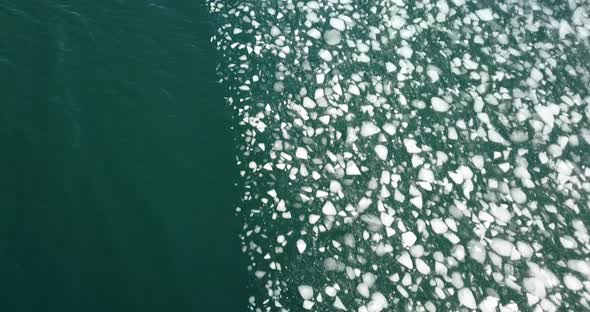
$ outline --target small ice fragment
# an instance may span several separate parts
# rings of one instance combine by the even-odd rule
[[[582,289],[584,287],[582,283],[575,275],[568,273],[564,275],[563,280],[564,283],[567,288],[573,291],[578,291]]]
[[[321,59],[327,62],[331,62],[332,60],[332,55],[329,50],[321,49],[318,54]]]
[[[479,309],[483,312],[496,312],[499,301],[500,300],[496,297],[492,296],[488,296],[482,300],[478,306]]]
[[[446,112],[448,111],[450,107],[448,103],[443,99],[439,97],[433,97],[431,100],[432,109],[437,112]]]
[[[409,269],[413,269],[413,264],[410,256],[408,252],[406,251],[404,251],[397,259],[398,262],[404,266]]]
[[[555,120],[552,109],[549,107],[541,105],[536,105],[534,108],[535,112],[538,114],[542,121],[550,127],[553,127]]]
[[[360,175],[361,173],[359,169],[355,163],[351,160],[349,160],[346,164],[346,175]]]
[[[390,23],[391,27],[398,30],[402,28],[406,23],[405,19],[402,17],[398,15],[393,15],[390,19]]]
[[[482,21],[490,21],[494,19],[492,10],[488,8],[484,9],[477,10],[475,13]]]
[[[308,153],[306,149],[302,147],[297,147],[295,156],[300,159],[308,159]]]
[[[527,198],[526,194],[518,187],[515,187],[510,189],[510,194],[514,202],[518,204],[522,204],[526,202]]]
[[[314,291],[312,287],[308,285],[299,285],[298,288],[299,293],[304,300],[310,300],[314,297],[313,296]]]
[[[412,48],[406,45],[403,46],[397,49],[397,53],[401,56],[408,59],[412,57],[413,52]]]
[[[348,89],[347,92],[353,95],[357,95],[356,96],[360,95],[360,90],[357,85],[351,84]]]
[[[317,223],[318,220],[319,222],[320,216],[315,214],[310,214],[308,218],[308,222],[311,224],[313,224]]]
[[[402,245],[407,248],[407,247],[411,247],[415,243],[417,239],[416,235],[412,232],[406,232],[401,235],[402,243]]]
[[[323,83],[325,79],[325,74],[323,73],[320,73],[316,74],[316,82],[319,84]]]
[[[305,250],[307,245],[306,245],[305,241],[304,241],[300,239],[296,242],[296,244],[297,248],[299,252],[299,253],[303,253]]]
[[[472,292],[469,288],[463,288],[458,291],[458,298],[460,302],[460,304],[470,309],[476,309],[477,307],[476,302],[474,296]]]
[[[281,31],[277,26],[273,25],[270,32],[271,36],[275,37],[281,34]]]
[[[331,26],[335,29],[340,31],[344,31],[346,26],[343,20],[338,18],[332,17],[329,21],[330,26]]]
[[[336,296],[337,292],[337,291],[334,287],[330,286],[326,286],[328,287],[325,287],[325,292],[328,296],[332,297]]]
[[[332,29],[327,31],[324,34],[324,39],[327,45],[336,45],[340,43],[341,39],[341,32],[335,29]]]
[[[387,227],[391,226],[394,220],[394,218],[388,214],[384,212],[381,212],[380,217],[380,219],[383,225]]]
[[[364,283],[359,283],[356,288],[357,292],[362,296],[366,298],[368,298],[370,295],[370,293],[368,285]]]
[[[334,303],[334,307],[337,309],[345,311],[347,310],[346,308],[339,297],[336,297]]]
[[[431,270],[427,263],[423,260],[419,258],[418,257],[415,261],[416,265],[416,269],[421,273],[425,275],[428,275],[431,271]]]
[[[411,203],[418,208],[422,208],[423,204],[423,201],[422,196],[417,196],[410,199],[410,203]]]
[[[559,33],[560,39],[564,39],[565,38],[567,34],[575,34],[575,32],[574,30],[569,23],[565,20],[561,20],[560,22]]]
[[[392,135],[394,135],[396,133],[396,129],[395,125],[394,125],[390,123],[386,123],[383,125],[383,129],[387,134]]]
[[[364,137],[368,137],[376,134],[380,132],[380,129],[372,122],[364,122],[361,126],[360,134]]]
[[[434,233],[439,234],[443,234],[447,232],[448,231],[448,227],[446,223],[442,220],[438,218],[434,218],[436,219],[432,219],[430,222],[431,227]]]
[[[388,308],[389,305],[385,296],[379,292],[376,292],[372,294],[371,299],[372,299],[368,305],[373,307],[373,309],[369,308],[369,312],[376,311],[384,311],[382,310]]]
[[[318,30],[314,28],[311,29],[307,31],[307,35],[313,38],[314,39],[320,39],[321,37],[321,32]]]
[[[488,137],[490,141],[496,143],[501,144],[505,144],[506,142],[506,140],[494,129],[489,129],[488,132]]]
[[[315,303],[309,300],[305,300],[303,304],[303,308],[306,310],[311,310],[313,307]]]
[[[516,244],[517,249],[521,256],[525,258],[529,258],[533,256],[534,252],[533,248],[527,243],[522,241],[518,241]]]
[[[418,176],[419,180],[424,181],[429,183],[433,183],[434,181],[434,176],[433,171],[427,168],[421,168],[419,171]]]
[[[306,96],[303,100],[303,107],[310,109],[311,109],[315,108],[317,104],[310,98]]]
[[[338,214],[335,207],[331,201],[326,201],[322,208],[322,213],[329,216]]]
[[[441,70],[437,67],[432,65],[428,65],[426,72],[427,76],[430,78],[432,82],[435,82],[439,80]]]
[[[484,246],[480,243],[476,241],[470,241],[467,246],[470,255],[473,259],[482,264],[483,264],[486,258],[486,250]]]
[[[388,152],[388,150],[386,146],[379,144],[374,147],[374,150],[378,158],[384,161],[387,160]]]
[[[543,73],[539,70],[537,68],[533,68],[530,74],[531,78],[538,82],[540,82],[543,78]]]
[[[512,253],[512,251],[515,247],[512,242],[503,239],[497,238],[493,238],[491,241],[491,248],[499,255],[505,257],[509,257]]]
[[[422,151],[417,145],[417,142],[413,139],[404,139],[403,142],[408,153],[413,154],[418,153]]]
[[[395,65],[394,64],[390,62],[386,62],[385,67],[386,67],[386,71],[389,73],[393,72],[397,69]]]
[[[359,212],[363,212],[364,211],[371,205],[372,201],[370,198],[369,198],[364,197],[359,200],[357,209]]]

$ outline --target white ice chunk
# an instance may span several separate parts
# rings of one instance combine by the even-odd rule
[[[388,150],[386,146],[379,144],[374,147],[374,150],[378,158],[384,161],[387,160],[388,154]]]
[[[341,32],[335,29],[332,29],[327,31],[324,34],[324,39],[327,45],[336,45],[340,43],[341,39]]]
[[[526,194],[523,192],[521,188],[517,187],[514,187],[510,189],[510,194],[514,202],[518,204],[522,204],[526,202],[527,198]]]
[[[337,309],[345,311],[347,310],[346,308],[339,297],[336,297],[334,302],[333,306]]]
[[[403,142],[408,153],[412,154],[419,153],[422,151],[417,145],[417,142],[413,139],[404,139]]]
[[[493,238],[490,243],[491,244],[491,248],[499,255],[505,257],[509,257],[512,253],[512,251],[515,247],[513,243],[504,239],[498,238]]]
[[[346,27],[346,26],[343,20],[339,18],[332,17],[329,21],[330,26],[339,31],[344,31]]]
[[[367,304],[367,308],[369,312],[380,312],[389,307],[387,300],[385,296],[379,292],[376,292],[372,294],[371,298],[372,300]]]
[[[391,27],[398,30],[402,28],[406,23],[405,19],[402,17],[398,15],[393,15],[390,19],[390,21],[389,22]]]
[[[467,245],[468,250],[471,257],[472,258],[478,262],[482,264],[483,264],[486,258],[486,249],[480,242],[474,241],[470,241]]]
[[[316,107],[316,102],[309,97],[305,96],[303,100],[303,107],[310,109],[312,109]]]
[[[308,285],[299,285],[298,288],[299,293],[304,300],[310,300],[314,297],[313,296],[314,291],[312,287]]]
[[[476,303],[475,298],[472,292],[469,288],[463,288],[458,291],[458,297],[460,304],[470,309],[474,309],[478,308]]]
[[[372,122],[363,122],[363,123],[361,126],[360,135],[364,137],[368,137],[376,134],[380,132],[380,129]]]
[[[298,248],[299,253],[303,253],[306,249],[307,246],[304,240],[298,239],[296,243],[297,250]]]
[[[357,85],[352,84],[350,86],[349,84],[348,90],[347,90],[350,94],[358,96],[360,95],[360,90]]]
[[[361,173],[359,169],[355,163],[351,160],[349,160],[346,164],[346,175],[360,175]]]
[[[575,34],[575,32],[574,30],[569,23],[565,20],[561,20],[560,22],[559,33],[560,39],[564,39],[565,38],[567,34]]]
[[[271,36],[275,37],[281,34],[281,30],[276,26],[273,25],[270,32]]]
[[[408,247],[410,247],[414,245],[417,239],[416,235],[412,232],[406,232],[401,235],[402,245],[407,248]]]
[[[448,103],[443,99],[439,97],[432,97],[431,100],[432,109],[437,112],[447,112],[449,109],[450,108],[449,103]]]
[[[440,218],[436,218],[429,221],[432,229],[434,233],[439,234],[443,234],[447,232],[448,231],[448,227],[446,223],[441,219]]]
[[[533,68],[530,74],[531,78],[538,82],[542,80],[543,78],[543,73],[539,70],[537,68]]]
[[[314,28],[311,29],[307,31],[307,35],[314,39],[320,39],[321,37],[321,32],[318,30]]]
[[[564,283],[567,288],[573,291],[578,291],[582,289],[584,287],[582,283],[575,275],[568,273],[564,275],[563,280]]]
[[[549,127],[553,127],[555,120],[553,113],[553,110],[549,107],[541,105],[536,105],[534,108],[536,113],[538,114],[542,121],[546,123]]]
[[[295,156],[300,159],[308,159],[308,153],[306,149],[302,147],[297,147],[296,151]]]
[[[372,201],[370,198],[369,198],[364,197],[359,200],[357,208],[358,211],[361,212],[365,211],[371,205]]]
[[[426,72],[427,76],[431,79],[432,82],[435,82],[439,80],[441,71],[439,68],[433,65],[428,65]]]
[[[416,260],[415,258],[416,268],[421,274],[428,275],[431,271],[431,270],[427,263],[423,260],[419,258],[417,258]]]
[[[522,241],[518,241],[516,244],[517,249],[521,255],[521,256],[525,258],[529,258],[533,256],[534,252],[533,248],[527,243],[526,243]]]
[[[362,296],[366,298],[368,298],[370,295],[370,293],[368,285],[364,283],[359,283],[356,288],[357,292]]]
[[[387,134],[392,135],[394,135],[396,133],[396,129],[395,125],[394,125],[390,123],[386,123],[383,125],[383,129]]]
[[[325,292],[328,296],[333,297],[335,297],[337,293],[337,291],[334,287],[330,286],[326,286],[328,287],[325,287]]]
[[[421,168],[419,171],[418,176],[419,180],[424,181],[430,183],[434,183],[434,175],[432,171],[428,168]]]
[[[488,137],[490,141],[495,143],[502,144],[506,144],[506,140],[494,129],[489,129],[488,132]]]
[[[422,196],[417,196],[410,199],[410,203],[411,203],[418,208],[422,208],[423,204],[423,201]]]
[[[478,10],[475,12],[478,17],[483,21],[490,21],[494,19],[493,12],[491,9],[487,8]]]
[[[394,219],[392,216],[384,212],[381,212],[380,217],[380,219],[383,225],[387,227],[391,226],[392,222],[393,224]]]
[[[504,206],[500,206],[494,205],[496,206],[492,206],[492,208],[490,211],[491,213],[496,219],[502,223],[507,224],[510,220],[512,216],[509,210]]]
[[[326,201],[322,208],[322,213],[329,216],[338,214],[337,213],[337,211],[335,207],[331,201]]]
[[[408,59],[412,57],[413,52],[412,48],[406,45],[403,46],[397,49],[397,53],[401,56]]]
[[[479,309],[483,312],[496,312],[499,301],[499,298],[492,296],[488,296],[482,300],[478,306]]]
[[[331,52],[325,49],[321,49],[318,54],[321,59],[327,62],[331,62],[332,60],[332,56]]]
[[[413,265],[412,260],[408,252],[406,251],[404,251],[397,259],[398,262],[404,266],[409,269],[413,269]]]

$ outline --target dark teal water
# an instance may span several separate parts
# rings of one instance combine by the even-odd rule
[[[237,171],[234,167],[232,135],[229,130],[230,114],[223,101],[223,93],[216,83],[216,55],[208,40],[214,27],[209,21],[204,3],[197,1],[0,1],[0,138],[3,146],[0,155],[0,311],[243,311],[246,303],[244,273],[246,266],[241,258],[238,238],[239,225],[233,211],[238,195],[234,184]]]

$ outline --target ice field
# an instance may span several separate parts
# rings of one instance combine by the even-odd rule
[[[242,250],[249,261],[251,298],[247,304],[251,311],[532,311],[590,311],[590,198],[590,49],[590,3],[586,1],[476,1],[328,0],[312,1],[270,0],[210,1],[210,10],[219,24],[214,39],[220,53],[219,78],[227,90],[227,104],[233,108],[243,197],[237,211],[242,221]]]

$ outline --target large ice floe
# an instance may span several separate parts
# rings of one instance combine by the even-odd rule
[[[250,311],[503,311],[590,311],[589,195],[590,189],[590,5],[587,1],[345,0],[298,1],[294,0],[211,0],[209,4],[219,29],[213,39],[220,54],[219,75],[227,90],[227,103],[233,108],[243,197],[237,210],[243,221],[242,250],[250,262]]]

